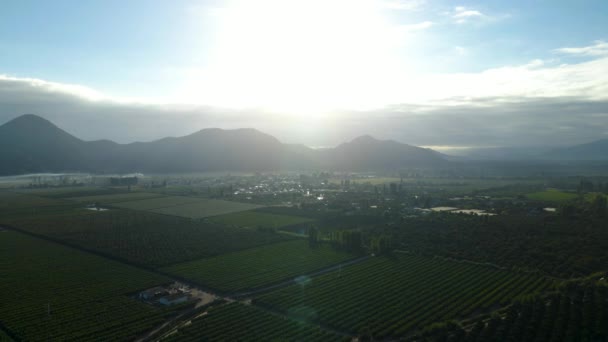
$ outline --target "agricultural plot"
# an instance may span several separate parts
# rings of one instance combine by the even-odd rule
[[[48,340],[69,340],[80,341],[92,339],[106,341],[131,340],[147,330],[162,322],[169,311],[150,306],[129,298],[130,293],[170,281],[163,277],[96,256],[11,231],[0,232],[0,320],[5,328],[19,340],[37,341]]]
[[[400,337],[438,321],[467,317],[477,310],[490,308],[507,303],[518,295],[539,291],[551,286],[552,282],[546,279],[532,274],[516,273],[484,266],[404,254],[400,254],[393,257],[379,257],[345,268],[339,272],[330,273],[314,278],[308,283],[294,285],[259,296],[255,301],[261,305],[279,310],[289,315],[302,319],[320,322],[328,326],[357,334],[361,333],[370,334],[376,338]]]
[[[326,246],[311,248],[306,240],[295,240],[261,247],[257,248],[179,264],[163,269],[165,271],[197,282],[218,290],[226,292],[232,292],[255,288],[300,276],[322,268],[338,264],[353,258],[351,254],[336,251]]]
[[[291,320],[269,313],[254,307],[241,304],[236,302],[209,309],[208,314],[193,320],[191,324],[183,328],[163,341],[349,341],[350,339],[324,331],[314,326]]]
[[[147,199],[161,197],[162,195],[152,193],[140,192],[131,192],[127,193],[113,194],[103,195],[83,196],[67,198],[70,200],[78,202],[95,203],[95,202],[104,203],[114,203],[131,201],[136,200]]]
[[[175,206],[156,209],[151,211],[162,214],[171,215],[195,219],[214,216],[243,211],[250,210],[261,207],[258,205],[219,200],[203,199],[199,199],[195,202]]]
[[[199,201],[201,199],[192,197],[178,196],[163,196],[161,197],[128,201],[116,204],[115,206],[128,209],[137,210],[151,210],[176,206]]]
[[[5,191],[0,191],[0,212],[7,212],[26,208],[29,209],[37,207],[51,206],[56,205],[60,205],[65,203],[64,201],[35,196],[21,194]]]
[[[260,246],[271,243],[293,239],[281,234],[225,226],[207,222],[196,222],[186,219],[138,211],[117,210],[102,212],[94,212],[83,210],[75,210],[55,215],[31,217],[26,216],[10,219],[0,219],[1,222],[33,233],[40,234],[89,249],[136,264],[152,267],[158,267],[186,261]]]
[[[553,189],[548,190],[539,192],[531,193],[526,195],[527,198],[532,200],[550,202],[563,202],[572,200],[578,197],[577,193],[565,192]]]
[[[302,217],[273,214],[254,211],[243,211],[241,212],[235,213],[213,217],[213,221],[227,225],[230,225],[244,227],[261,227],[278,229],[284,227],[314,221],[311,219]]]
[[[76,186],[72,187],[60,187],[38,188],[18,189],[13,191],[20,193],[52,198],[66,198],[80,196],[91,196],[124,193],[126,189],[106,188],[91,186]]]

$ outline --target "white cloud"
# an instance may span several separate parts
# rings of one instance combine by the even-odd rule
[[[402,32],[411,32],[425,30],[433,26],[434,24],[433,22],[429,21],[426,21],[414,24],[402,25],[397,28]]]
[[[462,6],[456,6],[450,14],[452,18],[455,22],[459,24],[463,24],[475,19],[488,19],[489,16],[477,10],[472,9]]]
[[[566,47],[553,50],[556,53],[569,55],[588,56],[608,56],[608,42],[601,40],[596,40],[593,45],[582,47]]]
[[[411,11],[420,9],[426,2],[425,0],[388,0],[384,1],[380,1],[380,6],[383,8],[393,10],[398,10]]]

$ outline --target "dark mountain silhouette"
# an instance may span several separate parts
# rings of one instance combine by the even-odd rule
[[[97,172],[184,172],[229,170],[234,171],[257,171],[314,169],[359,170],[392,169],[411,166],[433,166],[445,163],[442,155],[432,150],[399,143],[391,140],[383,141],[367,136],[360,137],[334,148],[317,150],[301,145],[283,144],[276,138],[253,129],[226,130],[214,128],[204,129],[184,137],[168,137],[156,141],[121,144],[106,140],[94,141],[83,141],[62,130],[47,120],[29,113],[0,126],[0,174],[15,174],[35,172],[59,172],[74,171]]]
[[[551,159],[570,160],[608,160],[608,139],[603,139],[588,143],[564,148],[556,149],[548,153],[548,157]]]

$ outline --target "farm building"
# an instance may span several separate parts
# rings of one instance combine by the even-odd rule
[[[183,303],[187,301],[188,301],[189,297],[187,294],[179,293],[175,294],[173,294],[165,296],[161,298],[160,297],[159,303],[160,303],[167,306],[177,304]]]
[[[143,291],[139,293],[139,298],[141,299],[148,300],[158,296],[165,295],[167,292],[164,287],[160,286],[156,286],[158,287],[151,288]]]

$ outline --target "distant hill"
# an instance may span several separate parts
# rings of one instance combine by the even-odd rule
[[[547,155],[549,159],[572,160],[608,160],[608,139],[604,139],[584,144],[552,150]]]
[[[35,115],[26,114],[0,126],[0,175],[36,172],[60,172],[73,171],[96,172],[185,172],[230,170],[241,171],[299,170],[304,169],[367,170],[392,169],[415,166],[437,166],[446,162],[441,154],[435,151],[404,144],[389,140],[383,141],[367,136],[360,137],[334,148],[317,150],[301,145],[283,144],[274,137],[253,129],[224,130],[215,128],[205,129],[183,137],[168,137],[156,141],[121,144],[106,140],[94,141],[84,141],[69,134],[47,120]]]

